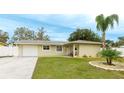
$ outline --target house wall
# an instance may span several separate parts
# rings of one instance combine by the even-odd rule
[[[98,56],[97,55],[97,54],[100,50],[101,45],[97,45],[85,44],[79,44],[79,57],[83,57],[84,55],[94,57]]]
[[[23,52],[23,46],[22,45],[18,45],[18,56],[22,56]]]
[[[25,44],[23,45],[18,45],[18,56],[38,56],[38,49],[37,45],[29,45]]]
[[[69,56],[70,54],[73,50],[73,48],[71,44],[69,45],[65,45],[64,48],[64,54],[65,56]]]
[[[42,56],[40,57],[45,56],[65,56],[63,55],[68,56],[69,56],[69,55],[73,50],[73,44],[71,44],[66,46],[62,46],[62,52],[58,51],[56,51],[56,45],[50,45],[50,50],[43,50],[43,45],[37,45],[38,55],[38,56]],[[96,57],[96,55],[100,50],[100,46],[102,45],[98,45],[84,44],[75,44],[75,45],[78,49],[78,55],[76,56],[81,57],[85,56],[83,55],[94,57]],[[18,56],[23,56],[23,47],[26,45],[18,45],[18,49],[19,53],[18,51]],[[28,46],[32,46],[34,45],[30,45]]]
[[[43,50],[43,46],[41,45],[37,45],[38,55],[39,56],[60,56],[64,55],[64,47],[62,45],[62,52],[60,51],[56,51],[56,46],[54,45],[50,45],[50,50]],[[28,46],[26,45],[18,45],[18,52],[19,50],[18,56],[23,56],[23,47],[26,46]],[[28,45],[29,46],[35,46],[33,45]],[[33,49],[32,48],[32,50],[33,50]]]
[[[74,44],[68,44],[70,45],[65,45],[65,50],[64,54],[67,56],[73,56],[73,46]],[[78,56],[79,54],[79,44],[75,44],[75,47],[77,50],[75,50],[75,56]]]
[[[62,51],[58,51],[56,50],[57,48],[56,47],[58,46],[54,45],[50,45],[50,50],[43,50],[43,46],[41,45],[39,45],[38,48],[38,56],[60,56],[64,55],[64,47],[62,45]]]

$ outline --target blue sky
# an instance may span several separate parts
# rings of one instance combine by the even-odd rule
[[[89,15],[83,14],[0,14],[0,29],[2,29],[4,31],[8,32],[10,37],[12,36],[14,32],[17,27],[24,27],[24,26],[29,28],[33,30],[37,30],[37,28],[42,27],[44,27],[46,31],[47,32],[45,33],[49,35],[51,40],[54,40],[61,41],[59,40],[66,41],[69,36],[69,34],[73,32],[77,28],[91,28],[92,30],[100,35],[102,34],[96,30],[95,15],[94,17]],[[107,39],[116,40],[117,40],[117,37],[122,36],[124,35],[124,31],[123,24],[124,26],[124,21],[120,19],[119,26],[115,25],[115,28],[111,30],[111,29],[107,31]]]

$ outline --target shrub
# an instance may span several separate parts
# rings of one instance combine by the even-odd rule
[[[103,57],[105,57],[108,65],[112,65],[112,60],[118,57],[120,57],[118,56],[122,53],[116,50],[108,49],[103,49],[99,54]]]
[[[89,56],[90,59],[92,56]]]
[[[82,56],[87,58],[87,55],[84,55]]]

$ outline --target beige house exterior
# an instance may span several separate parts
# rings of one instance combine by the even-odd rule
[[[19,54],[17,55],[20,56],[36,56],[40,57],[49,56],[65,56],[80,57],[86,56],[91,57],[96,57],[98,52],[99,52],[101,47],[101,43],[99,42],[86,41],[82,40],[74,41],[70,42],[66,42],[52,41],[41,41],[37,40],[39,41],[35,40],[23,40],[19,41],[15,43],[18,47]]]

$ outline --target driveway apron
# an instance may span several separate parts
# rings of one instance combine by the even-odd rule
[[[0,58],[0,79],[31,79],[37,60],[37,57],[7,57],[5,58]]]

